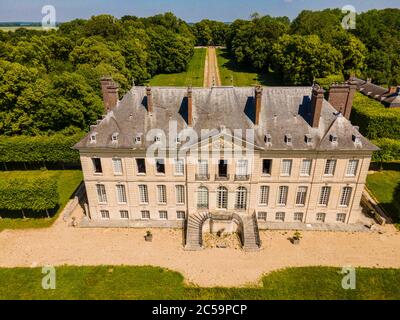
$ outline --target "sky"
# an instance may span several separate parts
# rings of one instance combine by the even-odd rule
[[[351,5],[355,7],[357,12],[375,8],[400,8],[400,0],[0,0],[0,22],[23,21],[38,22],[42,21],[42,7],[46,5],[53,5],[56,10],[57,22],[63,22],[78,18],[88,18],[93,15],[107,13],[119,17],[126,15],[133,15],[144,17],[169,11],[188,22],[196,22],[205,18],[227,22],[240,18],[247,20],[252,13],[257,12],[263,15],[268,14],[274,16],[287,16],[292,19],[301,11],[305,9],[312,10],[318,10],[326,8],[341,8],[346,5]]]

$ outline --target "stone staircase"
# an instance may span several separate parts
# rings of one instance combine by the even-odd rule
[[[209,213],[196,213],[198,214],[188,216],[186,235],[186,244],[185,249],[191,251],[195,251],[202,250],[202,229],[204,222],[210,218]]]
[[[261,249],[261,241],[260,239],[258,225],[257,220],[255,214],[254,214],[250,216],[248,215],[241,215],[241,217],[243,225],[242,235],[243,249],[246,251],[257,251]]]

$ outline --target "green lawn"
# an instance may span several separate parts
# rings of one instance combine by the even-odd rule
[[[245,67],[237,65],[229,55],[226,49],[217,49],[217,57],[221,80],[223,86],[229,86],[233,85],[238,87],[243,86],[250,86],[254,85],[259,84],[266,86],[276,86],[281,85],[281,82],[275,77],[273,72],[266,74],[262,74],[258,73],[254,70],[249,67]]]
[[[26,268],[0,269],[0,299],[88,299],[113,300],[117,299],[184,300],[192,299],[197,300],[211,299],[213,300],[238,299],[260,300],[277,299],[281,300],[290,299],[298,300],[305,299],[400,299],[400,270],[388,269],[357,269],[356,276],[356,290],[344,290],[341,285],[344,275],[340,274],[340,269],[323,267],[292,268],[272,273],[262,279],[263,287],[223,288],[204,288],[184,285],[184,278],[178,273],[154,267],[62,267],[56,268],[56,290],[43,290],[41,286],[43,275],[40,268]]]
[[[206,49],[203,48],[199,49],[195,49],[193,58],[189,64],[188,69],[186,72],[171,74],[161,74],[156,76],[149,80],[149,85],[154,86],[185,86],[202,87],[204,79],[204,69],[206,53]]]
[[[392,163],[390,164],[384,164],[384,170],[386,166],[386,170],[376,172],[368,176],[367,181],[367,185],[379,202],[388,215],[390,215],[398,225],[400,228],[400,163]]]
[[[77,188],[83,179],[82,172],[78,170],[62,170],[58,171],[20,171],[0,172],[0,179],[5,178],[31,176],[33,175],[38,176],[52,176],[56,178],[58,183],[58,188],[60,199],[59,207],[56,214],[50,218],[34,218],[30,217],[25,220],[18,216],[15,218],[6,218],[0,219],[0,231],[4,229],[14,229],[37,228],[44,228],[52,225],[71,197],[73,193]]]

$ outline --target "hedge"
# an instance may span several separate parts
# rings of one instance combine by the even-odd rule
[[[79,162],[79,154],[76,150],[72,150],[71,147],[83,137],[84,133],[80,133],[72,136],[67,136],[59,134],[48,136],[37,136],[33,137],[25,136],[8,137],[4,136],[0,136],[0,162],[6,163],[15,162],[58,162],[71,163]]]
[[[373,143],[377,145],[377,146],[381,148],[381,150],[374,153],[373,157],[373,161],[380,162],[387,162],[396,161],[400,160],[400,140],[398,140],[387,138],[383,138],[379,139],[373,140]]]
[[[359,126],[362,134],[368,138],[373,140],[382,138],[399,139],[400,141],[400,108],[391,108],[393,109],[386,108],[379,102],[360,93],[357,93],[354,100],[351,120],[353,124]]]
[[[30,177],[26,176],[24,177],[1,178],[0,183],[0,210],[17,211],[21,211],[24,217],[24,210],[31,210],[35,212],[46,211],[56,208],[59,202],[59,196],[56,179],[52,177]]]

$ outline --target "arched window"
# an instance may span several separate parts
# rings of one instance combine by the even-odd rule
[[[202,186],[203,187],[199,187],[197,193],[197,198],[198,208],[208,208],[209,206],[209,195],[208,190],[206,187]]]
[[[244,187],[239,187],[236,191],[236,206],[235,204],[236,209],[241,210],[242,210],[246,209],[247,201],[247,189]]]
[[[220,209],[227,209],[228,207],[228,189],[222,186],[217,189],[217,208]]]

